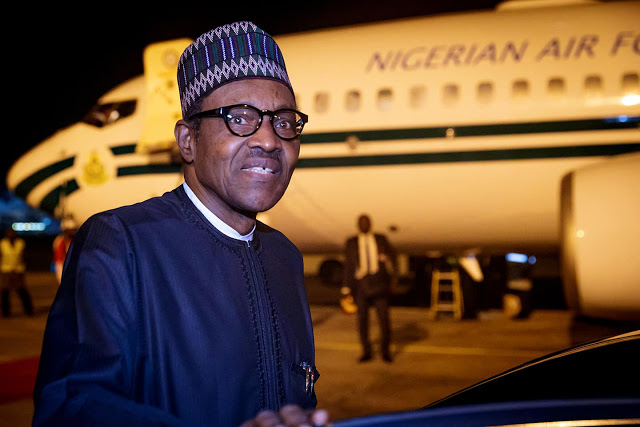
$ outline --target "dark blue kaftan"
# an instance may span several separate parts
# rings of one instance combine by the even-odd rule
[[[259,222],[250,243],[227,237],[214,228],[195,207],[181,187],[158,198],[93,216],[79,229],[67,257],[63,279],[48,319],[35,392],[34,425],[196,425],[235,426],[253,417],[262,409],[279,409],[283,404],[294,403],[306,408],[316,407],[315,393],[306,387],[307,375],[301,365],[305,362],[315,367],[313,333],[304,284],[302,258],[296,247],[281,233]]]

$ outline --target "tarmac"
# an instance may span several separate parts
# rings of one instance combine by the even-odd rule
[[[536,358],[581,343],[638,329],[637,325],[602,322],[590,322],[574,318],[567,310],[535,309],[527,319],[513,320],[500,309],[481,311],[476,319],[458,321],[446,315],[430,316],[428,307],[391,306],[393,363],[384,363],[379,356],[366,363],[359,363],[360,347],[358,341],[355,315],[343,312],[339,306],[339,291],[309,279],[307,285],[316,341],[316,364],[320,373],[316,388],[319,406],[329,411],[332,420],[337,421],[377,414],[417,409],[485,379]],[[27,274],[27,285],[32,295],[36,314],[32,317],[25,316],[17,296],[12,297],[13,317],[0,319],[0,363],[39,356],[47,315],[57,289],[57,284],[51,272],[37,272]],[[31,425],[33,406],[31,398],[0,404],[0,426],[18,427]],[[377,319],[373,311],[370,316],[374,349],[378,338]]]

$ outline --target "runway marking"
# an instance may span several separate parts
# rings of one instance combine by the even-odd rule
[[[391,344],[391,350],[395,353],[411,353],[434,354],[478,356],[492,356],[513,357],[526,358],[531,359],[548,354],[544,351],[526,350],[497,349],[474,347],[452,347],[434,346],[415,344],[400,346]],[[349,351],[359,351],[361,346],[357,343],[325,342],[316,342],[316,350]]]

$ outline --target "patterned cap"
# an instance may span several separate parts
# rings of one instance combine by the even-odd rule
[[[243,21],[218,27],[202,35],[184,50],[178,65],[178,81],[183,117],[188,118],[192,113],[191,109],[195,102],[223,84],[242,79],[261,77],[280,81],[293,91],[285,66],[284,59],[276,43],[271,36],[251,22]]]

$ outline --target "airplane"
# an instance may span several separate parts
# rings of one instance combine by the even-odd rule
[[[355,232],[358,214],[369,213],[375,231],[386,232],[400,254],[400,274],[409,274],[410,255],[453,253],[462,260],[481,254],[532,253],[561,253],[563,286],[568,306],[580,315],[630,320],[640,320],[639,270],[634,244],[640,240],[640,191],[640,133],[640,1],[579,1],[518,0],[500,3],[495,10],[424,16],[274,36],[284,54],[300,110],[311,117],[301,138],[300,158],[287,193],[273,209],[259,215],[259,219],[286,234],[305,255],[305,271],[338,271],[345,239]],[[192,41],[187,38],[153,43],[144,50],[144,74],[125,82],[102,96],[83,121],[62,129],[23,155],[10,169],[6,186],[37,209],[73,217],[79,224],[96,212],[158,196],[183,182],[172,126],[181,116],[175,74],[179,54]]]

